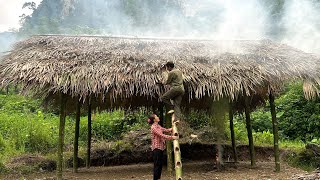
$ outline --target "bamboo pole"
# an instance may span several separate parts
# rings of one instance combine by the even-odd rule
[[[174,156],[175,164],[176,180],[182,180],[182,167],[181,154],[179,142],[178,140],[173,140]],[[178,122],[174,122],[175,118],[174,113],[172,116],[172,120],[173,136],[179,136],[177,125]]]
[[[160,116],[159,117],[161,121],[160,120],[160,124],[163,128],[164,123],[163,119],[164,121],[164,105],[161,101],[159,104],[159,110]]]
[[[255,154],[253,141],[252,130],[251,120],[250,115],[249,98],[248,96],[245,96],[245,110],[246,124],[247,132],[249,143],[249,147],[251,162],[251,166],[254,167],[256,166]]]
[[[232,103],[230,103],[229,108],[229,115],[230,129],[231,135],[232,149],[233,157],[235,164],[237,161],[237,153],[236,149],[235,136],[234,131],[233,116],[233,110]]]
[[[271,112],[273,128],[274,143],[274,147],[275,165],[275,172],[280,172],[280,163],[279,150],[279,146],[278,142],[279,138],[278,129],[278,125],[276,117],[276,113],[274,99],[274,95],[270,91],[269,97]]]
[[[170,141],[166,141],[166,145],[167,157],[167,170],[169,174],[172,174],[173,172],[173,157],[172,150],[173,152],[172,142]],[[171,128],[171,124],[172,124],[171,122],[170,115],[166,113],[165,117],[166,121],[165,123],[166,127],[167,128]]]
[[[91,158],[90,160],[91,152],[91,132],[92,128],[91,121],[91,113],[92,115],[91,109],[91,105],[90,98],[88,98],[88,129],[87,144],[87,153],[86,164],[86,168],[90,168]]]
[[[14,92],[17,93],[18,93],[18,88],[16,84],[14,87]]]
[[[223,168],[223,164],[224,166],[222,155],[223,157],[223,148],[221,144],[221,140],[219,138],[216,144],[216,157],[217,169],[220,170]]]
[[[79,100],[79,96],[78,99],[76,103],[76,113],[75,130],[74,147],[73,165],[73,170],[76,174],[78,171],[78,148],[79,134],[80,118],[80,105],[81,107]]]
[[[225,130],[225,122],[228,117],[229,106],[229,102],[227,98],[224,97],[218,100],[213,100],[213,98],[211,104],[210,102],[209,114],[210,118],[209,123],[212,127],[216,128],[216,141],[215,152],[216,150],[215,162],[217,166],[217,169],[220,170],[223,166],[224,164],[222,155],[223,153],[222,141],[224,132]]]
[[[63,159],[63,155],[64,137],[65,124],[66,110],[65,112],[67,98],[66,94],[62,93],[60,95],[60,114],[59,131],[58,148],[58,157],[57,174],[57,178],[58,180],[62,180]]]

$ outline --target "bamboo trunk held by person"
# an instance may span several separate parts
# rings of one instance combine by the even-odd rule
[[[176,180],[182,180],[182,167],[181,154],[180,147],[178,139],[174,140],[173,141],[174,152],[175,168],[176,176]],[[179,137],[178,129],[177,127],[178,123],[179,122],[175,121],[175,116],[173,113],[172,118],[172,130],[173,136]]]

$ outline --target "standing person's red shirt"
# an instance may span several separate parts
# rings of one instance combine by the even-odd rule
[[[169,140],[173,139],[172,136],[166,135],[162,133],[165,132],[172,132],[170,131],[172,130],[161,127],[159,124],[153,124],[151,127],[151,138],[152,150],[157,149],[164,150],[165,148],[165,140]]]

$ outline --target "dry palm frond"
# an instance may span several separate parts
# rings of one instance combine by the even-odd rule
[[[319,96],[320,92],[318,88],[315,84],[316,83],[313,83],[309,81],[308,82],[307,80],[303,82],[303,87],[304,97],[305,95],[306,99],[310,99],[309,100],[313,98],[314,97]]]

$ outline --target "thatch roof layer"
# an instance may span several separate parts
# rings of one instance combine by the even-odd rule
[[[32,89],[46,94],[59,91],[75,96],[79,95],[83,97],[94,94],[112,94],[114,98],[137,96],[157,97],[162,93],[157,83],[161,78],[160,66],[168,61],[174,61],[177,67],[184,72],[185,79],[184,83],[191,99],[200,98],[207,95],[217,98],[227,95],[232,99],[242,94],[255,94],[260,87],[278,88],[281,83],[288,80],[303,79],[306,83],[305,89],[306,96],[310,97],[316,95],[315,84],[319,84],[319,57],[306,53],[283,44],[276,43],[269,40],[243,40],[229,41],[166,39],[111,37],[87,36],[75,36],[45,35],[41,36],[34,36],[24,41],[17,43],[9,54],[5,56],[0,66],[0,79],[3,86],[12,83],[22,83],[24,91]]]

